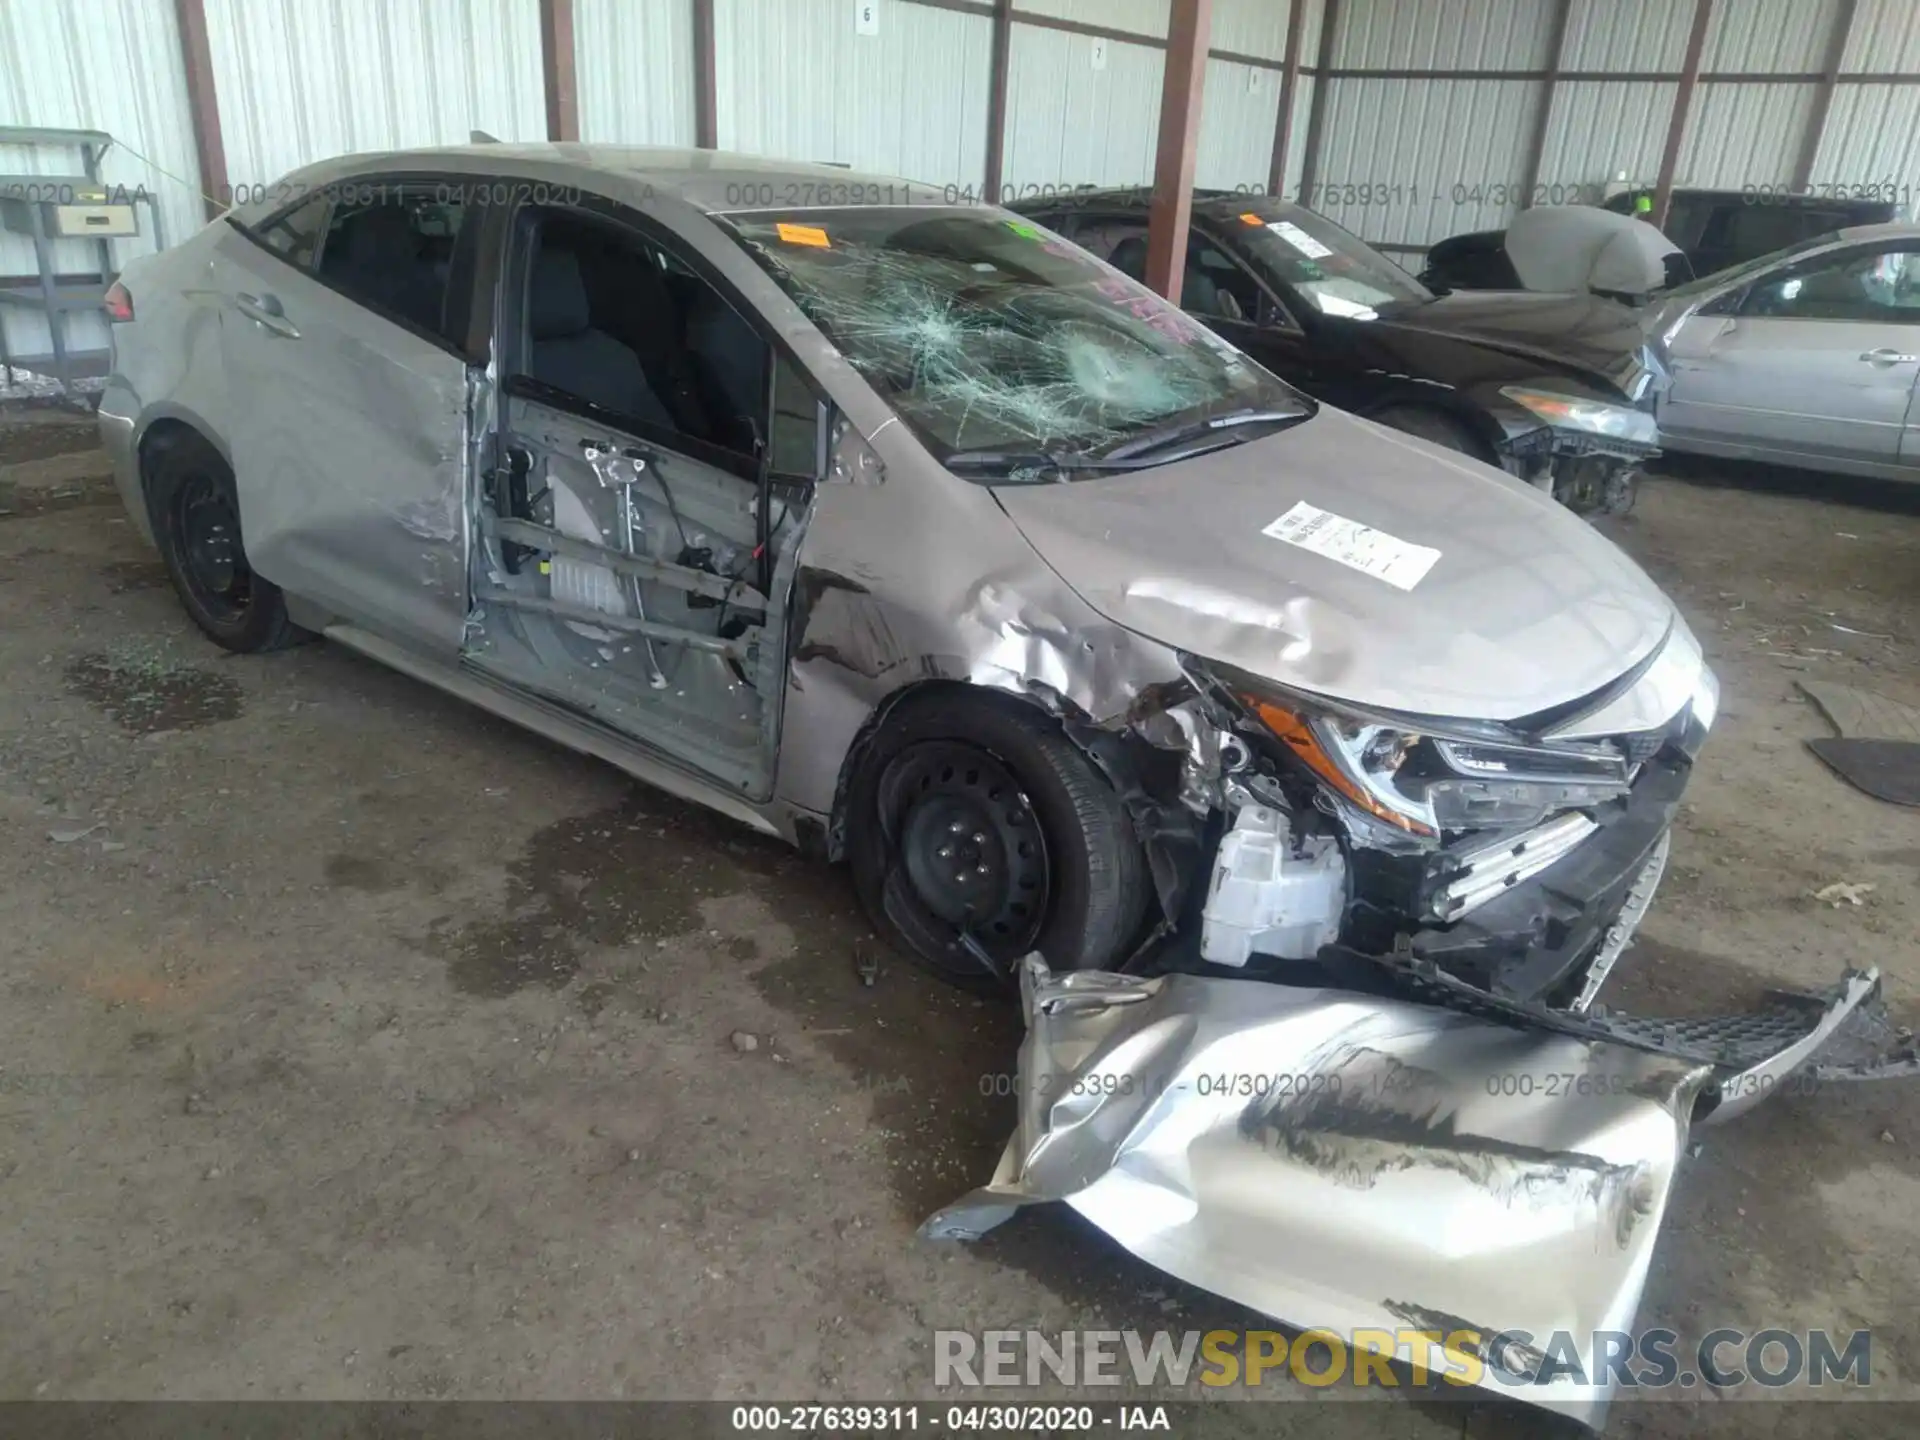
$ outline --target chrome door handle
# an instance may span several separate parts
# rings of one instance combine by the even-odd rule
[[[1920,362],[1920,355],[1898,352],[1890,348],[1884,347],[1860,354],[1858,358],[1864,362],[1887,365]]]
[[[280,302],[271,294],[257,295],[241,293],[235,295],[236,308],[243,314],[261,325],[271,333],[284,338],[299,338],[299,331],[286,317]]]

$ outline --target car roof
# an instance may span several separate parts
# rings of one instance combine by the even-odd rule
[[[266,190],[280,195],[265,206],[237,206],[238,211],[282,208],[292,187],[314,188],[387,173],[417,171],[506,176],[561,187],[582,186],[612,194],[661,193],[709,213],[763,208],[789,210],[876,201],[881,204],[948,205],[971,202],[974,196],[956,187],[856,171],[835,164],[802,162],[717,150],[562,142],[485,143],[338,156],[297,170]],[[857,187],[865,194],[848,195]]]
[[[1847,243],[1872,242],[1891,240],[1897,241],[1920,240],[1920,223],[1908,221],[1894,221],[1847,227],[1832,232],[1833,236]]]

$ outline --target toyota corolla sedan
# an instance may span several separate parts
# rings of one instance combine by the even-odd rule
[[[1492,466],[1311,400],[1118,270],[1026,218],[902,181],[702,152],[486,145],[349,158],[309,168],[165,254],[133,264],[109,296],[116,357],[99,416],[130,514],[157,545],[192,620],[229,650],[260,651],[319,634],[772,835],[848,864],[872,919],[900,946],[957,981],[990,984],[1035,950],[1055,969],[1126,968],[1184,936],[1197,963],[1226,967],[1404,961],[1500,996],[1582,1010],[1649,901],[1693,754],[1714,714],[1716,685],[1676,608],[1621,551],[1542,493]]]

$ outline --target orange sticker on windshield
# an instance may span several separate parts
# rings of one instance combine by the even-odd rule
[[[1243,212],[1238,218],[1244,223],[1253,226],[1263,226],[1266,222],[1259,216],[1250,212]]]
[[[785,223],[778,223],[776,228],[780,238],[787,243],[826,248],[831,246],[826,230],[818,227]]]

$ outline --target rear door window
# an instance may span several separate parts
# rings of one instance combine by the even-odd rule
[[[455,269],[469,208],[448,196],[450,187],[373,181],[344,187],[335,199],[320,256],[318,276],[326,284],[409,327],[456,345],[464,342],[469,312],[470,284],[456,283]]]
[[[267,248],[298,268],[310,269],[318,250],[320,240],[325,233],[328,199],[326,195],[316,195],[292,207],[253,229],[252,233]]]

